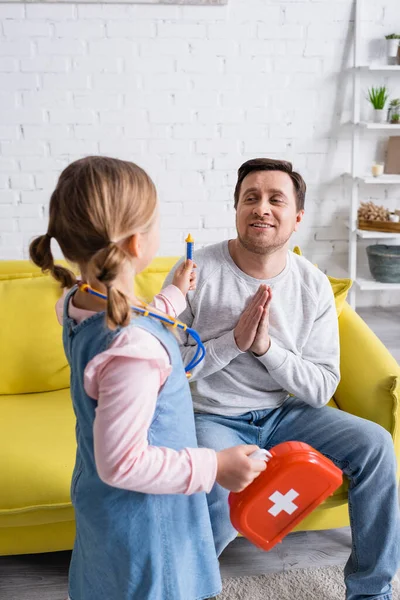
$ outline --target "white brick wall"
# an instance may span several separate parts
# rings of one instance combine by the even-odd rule
[[[48,200],[60,171],[72,160],[94,152],[134,160],[148,170],[158,186],[163,221],[161,254],[181,254],[185,235],[190,229],[198,246],[213,243],[234,234],[233,190],[238,166],[244,161],[259,155],[291,159],[309,184],[306,219],[296,239],[310,258],[333,274],[345,274],[348,235],[344,226],[350,193],[341,174],[349,170],[349,129],[342,126],[350,117],[351,82],[346,68],[350,64],[353,0],[230,0],[225,7],[124,5],[0,4],[0,258],[26,258],[29,239],[45,230]],[[371,49],[370,39],[378,39],[400,26],[397,0],[368,4],[364,26],[366,55]],[[393,206],[399,203],[400,191],[365,188],[363,196]],[[376,138],[368,134],[362,145],[366,168],[374,156]],[[399,302],[398,296],[360,296],[361,301]],[[400,80],[390,81],[392,94],[400,97]],[[365,83],[380,85],[380,78]]]

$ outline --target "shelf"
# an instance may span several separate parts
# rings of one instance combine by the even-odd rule
[[[400,237],[400,233],[390,232],[383,232],[368,230],[356,229],[357,235],[360,239],[394,239]],[[349,229],[350,228],[349,223],[346,223],[346,227]]]
[[[391,239],[400,237],[400,233],[393,233],[374,231],[369,231],[365,230],[357,229],[357,236],[363,239]]]
[[[400,124],[381,123],[365,122],[361,122],[357,124],[361,127],[364,128],[371,130],[391,130],[396,131],[396,130],[400,131]]]
[[[362,183],[368,184],[383,185],[400,185],[400,175],[388,175],[384,174],[379,177],[374,177],[369,175],[352,177],[351,173],[343,173],[343,176],[347,177],[351,179],[354,179]]]
[[[366,291],[393,290],[400,290],[400,283],[384,283],[378,282],[372,279],[363,278],[359,277],[355,281],[360,290]]]
[[[356,178],[364,184],[385,185],[400,185],[400,175],[385,175],[385,174],[378,177],[368,176],[360,177]]]
[[[388,73],[396,72],[400,73],[400,65],[384,65],[376,64],[374,65],[362,66],[358,67],[361,71],[366,72],[390,72]]]

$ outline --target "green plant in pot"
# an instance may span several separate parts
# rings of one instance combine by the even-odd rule
[[[389,108],[388,121],[393,124],[398,124],[400,120],[400,99],[393,99],[390,103]]]
[[[371,104],[374,110],[374,123],[382,123],[386,122],[386,117],[385,106],[388,99],[388,91],[386,86],[379,87],[373,87],[368,90],[368,94],[367,98]]]
[[[393,34],[395,33],[385,36],[386,37],[387,49],[387,55],[390,63],[391,62],[395,62],[391,59],[397,58],[398,53],[399,49],[400,39],[400,35],[398,34]]]

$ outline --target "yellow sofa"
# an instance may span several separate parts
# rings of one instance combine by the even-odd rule
[[[57,284],[27,261],[0,261],[0,548],[0,555],[58,551],[72,548],[74,537],[74,514],[70,499],[70,480],[75,457],[75,421],[69,394],[69,371],[61,344],[61,328],[56,320],[54,305],[61,292]],[[339,320],[341,341],[341,365],[342,379],[332,403],[337,408],[379,423],[392,434],[398,457],[400,453],[399,416],[400,370],[395,360],[367,326],[348,305],[344,304]],[[301,523],[298,529],[328,529],[348,525],[347,486],[345,483],[327,502]],[[135,282],[138,296],[150,298],[159,290],[166,275],[176,260],[172,258],[158,258]]]

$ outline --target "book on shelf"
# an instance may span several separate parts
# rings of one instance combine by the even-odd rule
[[[385,165],[385,174],[389,174],[400,175],[400,136],[390,136],[389,140]]]

